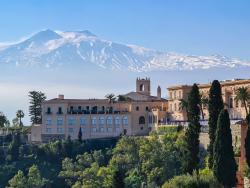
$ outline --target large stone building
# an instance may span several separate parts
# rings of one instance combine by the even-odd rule
[[[157,87],[157,96],[151,96],[150,82],[149,78],[143,79],[137,78],[136,83],[136,91],[121,95],[120,100],[110,101],[107,99],[65,99],[63,95],[60,95],[56,98],[45,101],[42,105],[42,125],[38,126],[33,126],[31,136],[33,141],[47,141],[56,138],[64,139],[69,136],[73,139],[77,139],[80,128],[84,139],[101,138],[116,137],[122,134],[131,135],[146,135],[152,130],[157,129],[160,125],[187,123],[187,116],[186,109],[181,107],[181,101],[187,101],[188,95],[192,87],[191,85],[183,85],[173,86],[168,88],[168,99],[161,98],[161,88]],[[229,112],[231,120],[237,120],[234,123],[246,117],[246,113],[243,104],[235,99],[236,95],[236,90],[240,87],[245,87],[250,88],[250,80],[235,79],[221,82],[222,90],[222,95],[225,105]],[[200,92],[203,98],[208,98],[209,91],[211,84],[198,84]],[[208,118],[208,106],[203,104],[204,124]]]
[[[154,123],[162,123],[166,122],[167,104],[167,100],[162,98],[161,97],[161,90],[158,86],[157,92],[157,96],[151,96],[150,83],[150,78],[142,79],[137,78],[136,83],[136,91],[123,95],[119,100],[111,101],[107,99],[65,99],[63,95],[60,95],[56,98],[45,101],[42,105],[42,115],[41,136],[42,141],[46,141],[57,138],[64,139],[69,136],[73,139],[77,139],[80,128],[82,132],[82,139],[88,139],[96,138],[115,137],[123,134],[130,135],[147,135],[151,129]]]
[[[234,79],[236,80],[231,80],[221,81],[222,92],[222,96],[225,106],[228,110],[230,115],[230,118],[235,120],[245,118],[246,114],[243,104],[235,99],[237,89],[241,87],[246,87],[250,89],[250,80],[248,79]],[[178,86],[173,86],[168,88],[168,97],[169,95],[168,102],[168,119],[169,121],[178,122],[187,121],[187,116],[186,109],[181,107],[181,102],[182,100],[187,101],[188,95],[192,87],[191,85],[180,85]],[[208,98],[209,92],[211,86],[211,82],[210,84],[198,84],[199,90],[201,94],[202,98]],[[204,119],[205,120],[209,119],[208,118],[208,110],[207,105],[203,105]]]

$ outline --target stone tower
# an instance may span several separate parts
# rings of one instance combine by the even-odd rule
[[[150,78],[148,78],[146,77],[145,79],[137,78],[136,83],[136,92],[141,93],[139,94],[143,94],[149,96],[150,96]]]
[[[161,88],[162,87],[158,86],[157,91],[157,98],[160,99],[161,99]]]

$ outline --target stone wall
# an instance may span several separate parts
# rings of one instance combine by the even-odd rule
[[[238,148],[240,147],[241,133],[241,125],[239,124],[232,124],[231,127],[232,138],[233,144],[234,147]],[[208,132],[201,132],[200,135],[200,143],[206,150],[209,143],[209,136]]]

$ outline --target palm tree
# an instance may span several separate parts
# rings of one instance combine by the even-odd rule
[[[236,96],[235,98],[237,102],[240,101],[242,102],[240,103],[243,103],[246,113],[247,116],[248,114],[247,103],[249,99],[250,101],[250,93],[249,93],[247,88],[245,87],[241,87],[237,89],[236,92]]]
[[[111,94],[107,94],[105,97],[109,100],[109,103],[113,102],[115,100],[115,96],[112,92]]]
[[[208,103],[208,98],[201,95],[201,98],[200,105],[199,105],[202,117],[203,121],[204,119],[204,115],[203,106],[206,106]]]
[[[180,99],[180,106],[181,110],[185,110],[186,113],[188,113],[188,102],[186,100],[182,99]]]
[[[24,113],[22,110],[18,110],[16,113],[16,116],[19,120],[19,125],[20,127],[24,124],[21,123],[23,122],[21,121],[25,114]]]

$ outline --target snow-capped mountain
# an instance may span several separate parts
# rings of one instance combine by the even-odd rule
[[[114,70],[114,69],[135,71],[136,72],[142,72],[164,70],[192,70],[197,69],[222,68],[227,67],[231,68],[236,67],[250,67],[250,60],[249,62],[217,55],[207,56],[197,56],[174,53],[161,52],[134,45],[121,44],[101,39],[89,31],[60,31],[44,30],[23,41],[14,44],[4,45],[0,46],[0,65],[7,64],[19,66],[35,66],[50,67],[74,64],[94,64],[102,68]]]

